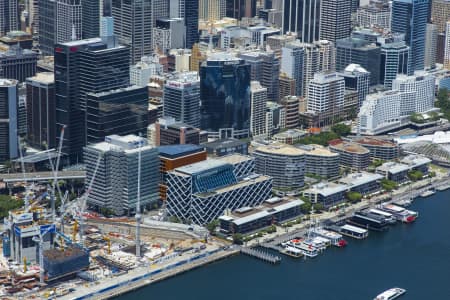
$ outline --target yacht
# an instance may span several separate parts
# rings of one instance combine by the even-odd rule
[[[408,210],[400,206],[395,205],[387,203],[384,203],[380,205],[379,209],[380,209],[389,213],[393,214],[397,219],[397,220],[401,221],[405,223],[410,223],[415,221],[418,216],[418,212]]]
[[[373,208],[375,209],[370,209],[369,212],[375,215],[377,215],[385,218],[386,221],[390,224],[394,224],[398,221],[397,220],[393,214],[383,211],[379,209]]]
[[[377,296],[374,300],[392,300],[397,298],[406,293],[406,290],[401,288],[396,287],[387,290]]]

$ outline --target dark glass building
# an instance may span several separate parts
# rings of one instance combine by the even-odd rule
[[[64,137],[63,152],[68,155],[70,160],[75,162],[82,157],[82,149],[86,144],[86,124],[85,119],[86,93],[97,93],[129,86],[129,51],[127,47],[114,45],[108,45],[99,38],[94,38],[60,44],[56,44],[54,60],[56,95],[56,113],[57,133],[63,125],[67,126]]]
[[[2,164],[6,161],[18,157],[18,137],[17,133],[18,127],[18,84],[17,80],[1,79],[0,77],[0,164]]]
[[[244,138],[249,136],[250,122],[250,65],[243,60],[226,53],[222,53],[211,56],[200,65],[201,124],[201,128],[208,131],[209,136],[213,137],[224,138],[232,137],[237,138]]]
[[[37,62],[38,58],[38,53],[27,49],[23,49],[18,45],[13,45],[6,51],[0,51],[0,78],[5,78],[18,80],[20,82],[24,82],[26,78],[36,75]]]
[[[193,45],[199,41],[198,19],[199,15],[198,11],[199,9],[199,0],[185,0],[185,11],[183,17],[185,21],[186,33],[186,43],[185,48],[191,49]]]
[[[82,33],[83,39],[94,38],[100,36],[100,9],[101,1],[85,0],[81,0],[82,10]]]
[[[358,64],[370,73],[370,84],[375,85],[379,83],[380,75],[380,47],[373,43],[360,39],[359,38],[348,38],[337,40],[336,45],[336,69],[339,71],[344,71],[347,66],[351,64]]]
[[[298,37],[302,42],[309,43],[319,40],[320,28],[320,20],[321,0],[284,0],[283,5],[284,5],[283,28],[283,32],[292,32],[297,33]]]
[[[244,17],[252,18],[252,17],[256,16],[256,0],[226,0],[226,16],[232,18],[238,19],[239,20],[243,18]]]
[[[138,135],[139,133],[146,134],[148,123],[147,113],[148,103],[148,92],[146,87],[131,86],[131,87],[97,93],[87,93],[86,119],[87,125],[87,143],[97,143],[103,141],[107,135],[124,135],[133,134]]]

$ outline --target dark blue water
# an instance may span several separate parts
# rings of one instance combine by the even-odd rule
[[[420,215],[415,224],[397,224],[388,231],[381,233],[371,232],[368,239],[360,241],[347,239],[350,244],[344,249],[331,248],[315,259],[295,260],[284,256],[280,265],[275,266],[244,256],[238,256],[209,265],[122,296],[116,299],[123,300],[148,299],[176,300],[183,299],[208,300],[246,300],[250,299],[267,300],[281,299],[286,300],[302,299],[313,300],[333,299],[340,300],[372,299],[379,293],[391,287],[398,286],[408,290],[401,300],[450,299],[450,191],[438,193],[428,198],[416,200],[410,209],[419,211]]]

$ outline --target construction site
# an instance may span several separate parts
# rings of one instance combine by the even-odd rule
[[[76,299],[75,295],[84,293],[88,290],[112,281],[121,283],[126,282],[130,274],[144,274],[158,269],[162,271],[172,264],[180,265],[222,250],[227,247],[227,243],[209,238],[208,231],[200,226],[171,223],[141,213],[139,197],[135,217],[108,218],[96,213],[87,211],[86,204],[101,157],[99,156],[92,180],[87,184],[85,192],[73,200],[69,202],[68,191],[62,192],[58,184],[58,173],[61,148],[61,143],[53,160],[49,156],[53,177],[51,184],[23,181],[24,192],[13,195],[17,200],[23,200],[24,207],[10,211],[5,219],[1,238],[2,254],[0,258],[0,299],[53,299],[61,297]],[[22,164],[22,170],[25,180],[25,169]],[[56,205],[56,198],[61,202]]]

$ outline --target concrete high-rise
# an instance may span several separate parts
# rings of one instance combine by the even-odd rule
[[[305,50],[297,43],[291,43],[286,45],[282,48],[281,67],[281,72],[285,73],[288,77],[295,80],[295,95],[299,96],[303,95],[303,74],[305,54]]]
[[[294,128],[298,127],[299,121],[299,97],[293,96],[286,96],[280,100],[280,104],[284,107],[285,113],[285,128]]]
[[[198,28],[199,18],[199,0],[170,0],[170,18],[182,18],[184,21],[184,30],[185,42],[183,48],[191,49],[193,45],[199,41],[199,32]]]
[[[26,82],[27,92],[27,141],[29,145],[35,148],[44,150],[54,148],[56,147],[56,130],[55,126],[56,122],[55,97],[55,87],[54,74],[49,72],[37,73],[36,76],[28,78]]]
[[[84,160],[86,163],[86,185],[93,180],[93,183],[88,200],[88,204],[99,210],[103,208],[112,210],[117,215],[134,214],[136,210],[138,195],[140,191],[140,203],[142,207],[148,207],[157,201],[159,197],[158,187],[159,181],[159,160],[157,148],[147,145],[146,139],[141,137],[131,135],[123,136],[112,135],[106,137],[104,142],[90,145],[84,148]],[[140,190],[138,190],[138,175],[139,151],[141,156],[140,185]],[[101,158],[95,178],[92,180],[99,156]]]
[[[425,51],[426,29],[428,10],[428,0],[394,0],[392,3],[392,8],[391,31],[394,33],[401,33],[405,35],[405,41],[410,48],[411,52],[410,51],[411,66],[413,70],[423,70],[424,68]]]
[[[163,108],[164,116],[173,117],[178,122],[182,122],[194,127],[200,127],[200,81],[197,72],[186,72],[177,74],[175,78],[168,79],[164,85]]]
[[[239,138],[244,138],[249,136],[250,124],[250,66],[243,60],[235,57],[227,53],[215,53],[200,65],[201,121],[201,129],[207,130],[209,135],[213,137],[226,138],[230,137]]]
[[[410,101],[414,104],[412,106],[413,112],[423,113],[428,111],[434,108],[435,92],[435,77],[432,75],[422,71],[419,71],[410,76],[404,75],[398,75],[396,79],[393,81],[392,88],[393,90],[397,90],[401,92],[416,92],[415,101]]]
[[[101,12],[104,9],[100,6],[103,4],[104,0],[95,0],[97,1],[89,0],[81,0],[82,10],[82,38],[85,39],[99,37],[100,35],[100,18],[102,17]]]
[[[252,136],[256,137],[257,136],[261,136],[266,134],[266,112],[267,92],[267,88],[263,87],[258,81],[251,81],[250,100],[251,98],[251,119],[250,123]]]
[[[131,64],[137,63],[141,57],[151,55],[153,51],[152,46],[152,37],[153,29],[156,25],[156,20],[160,18],[169,17],[169,1],[165,0],[114,0],[112,3],[112,14],[115,23],[114,28],[114,33],[118,38],[120,43],[129,47],[131,52]]]
[[[19,29],[19,8],[17,0],[2,0],[0,3],[0,37],[6,35],[6,33],[11,31],[15,31]]]
[[[97,93],[109,91],[113,89],[124,88],[129,86],[129,49],[124,46],[118,46],[114,44],[108,44],[104,42],[99,38],[90,39],[57,44],[55,48],[55,73],[56,95],[56,108],[57,132],[63,125],[67,126],[64,138],[63,151],[73,161],[81,160],[82,148],[86,143],[86,123],[85,119],[86,107],[86,93]]]
[[[450,69],[450,22],[449,20],[446,24],[445,38],[444,49],[444,60],[443,58],[444,66],[445,68]]]
[[[339,39],[341,39],[349,37],[351,32],[351,18],[352,0],[321,0],[320,28],[320,39],[335,42]]]
[[[200,20],[211,21],[216,21],[221,19],[226,16],[226,0],[199,0],[199,18]]]
[[[448,0],[429,0],[432,4],[432,9],[431,13],[432,19],[432,23],[436,25],[438,34],[439,33],[441,33],[445,32],[446,28],[446,24],[449,19],[450,13],[450,1]]]
[[[311,43],[319,40],[321,8],[321,0],[283,0],[283,33],[289,32],[296,33],[298,38],[303,42],[307,43]]]
[[[358,8],[356,15],[357,21],[357,26],[365,28],[371,28],[375,26],[380,28],[389,29],[391,25],[391,13],[389,5],[387,2],[377,5],[372,3],[366,6],[362,6]]]
[[[35,51],[19,48],[21,47],[17,45],[13,45],[6,52],[0,51],[0,78],[6,78],[18,80],[20,82],[24,82],[27,78],[35,75],[36,74],[38,55]]]
[[[370,78],[371,74],[366,70],[359,65],[355,64],[351,64],[347,66],[343,72],[339,73],[339,76],[343,77],[345,82],[345,89],[355,91],[358,93],[358,107],[361,107],[364,100],[369,92],[370,82]]]
[[[18,80],[0,79],[0,163],[4,163],[5,161],[17,158],[18,154],[18,107]]]

